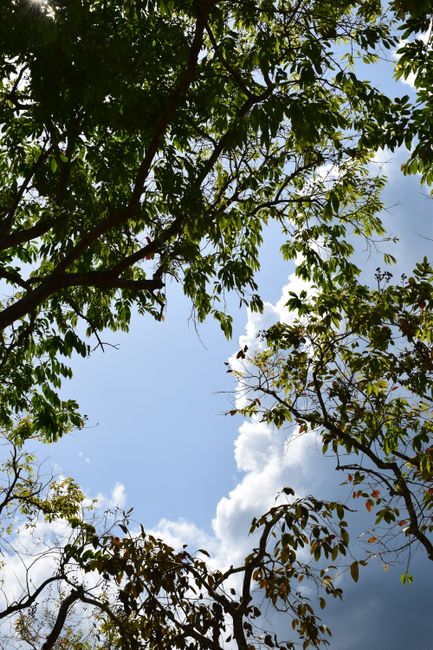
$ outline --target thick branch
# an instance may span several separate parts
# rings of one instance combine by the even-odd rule
[[[163,281],[159,278],[136,280],[121,278],[109,271],[98,272],[89,272],[53,275],[48,277],[45,283],[29,292],[18,301],[2,311],[0,314],[0,330],[4,329],[20,318],[33,311],[46,300],[49,296],[58,291],[69,287],[78,286],[94,287],[100,289],[121,289],[144,290],[150,292],[155,291],[163,287]]]
[[[51,632],[42,646],[41,650],[52,650],[54,647],[62,631],[69,611],[73,604],[83,596],[83,591],[82,587],[77,590],[73,590],[62,602],[59,609],[57,619]]]
[[[138,280],[118,277],[118,274],[110,270],[104,271],[93,271],[77,273],[71,273],[60,275],[56,284],[57,289],[61,289],[69,287],[78,286],[94,287],[100,289],[126,289],[145,290],[151,292],[163,287],[163,282],[158,278],[149,279],[145,278]],[[32,281],[41,281],[42,278],[37,279],[33,277]]]
[[[5,279],[11,283],[22,287],[27,290],[29,287],[28,282],[23,279],[17,271],[9,270],[4,268],[0,268],[0,277]]]
[[[18,230],[1,238],[0,243],[0,250],[5,250],[19,245],[41,236],[50,230],[53,225],[53,221],[48,219],[43,219],[31,227],[23,230]]]
[[[126,208],[112,212],[108,217],[83,238],[59,264],[56,271],[63,271],[85,251],[104,233],[132,217],[138,207],[145,183],[155,156],[162,142],[171,121],[175,115],[187,91],[194,79],[196,72],[199,54],[202,46],[204,30],[211,10],[217,0],[203,0],[200,4],[196,21],[195,31],[187,65],[178,83],[173,89],[167,101],[166,107],[156,127],[155,132],[149,144],[144,158],[137,172],[133,189],[129,202]]]
[[[50,583],[54,582],[63,578],[60,574],[55,576],[52,576],[44,581],[33,593],[26,598],[22,599],[18,602],[5,608],[0,614],[0,619],[6,618],[19,611],[29,608],[36,600],[40,594]]]

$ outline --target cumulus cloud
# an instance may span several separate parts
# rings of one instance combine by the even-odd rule
[[[334,470],[332,459],[323,458],[313,434],[297,435],[297,429],[275,429],[254,417],[242,421],[234,445],[234,455],[240,478],[234,488],[218,502],[212,525],[213,534],[205,533],[191,522],[162,520],[154,532],[176,547],[187,542],[191,548],[205,547],[212,553],[211,566],[221,568],[241,563],[254,545],[254,539],[247,535],[252,519],[273,506],[277,495],[285,485],[293,487],[297,495],[314,494],[324,499],[341,498],[340,478]],[[343,603],[335,602],[322,616],[334,633],[332,647],[336,650],[347,648],[358,650],[373,642],[373,647],[392,647],[396,650],[406,650],[408,637],[417,639],[417,648],[428,639],[429,632],[423,629],[413,620],[407,605],[408,591],[395,589],[400,568],[385,575],[375,563],[361,574],[360,584],[354,586],[346,572],[339,577],[346,594]],[[292,272],[276,304],[266,303],[262,314],[249,313],[244,333],[239,339],[239,348],[247,346],[250,354],[259,351],[264,344],[257,334],[278,321],[289,322],[294,316],[286,308],[289,293],[312,289]],[[428,615],[430,605],[426,593],[429,588],[428,571],[421,571],[414,596],[420,620]],[[289,626],[287,617],[269,610],[267,614],[267,627],[286,636]],[[365,511],[354,514],[358,530],[368,525]],[[233,370],[242,371],[244,361],[234,354],[229,360]],[[409,256],[415,260],[420,254],[419,241],[415,242],[412,236]],[[240,390],[237,397],[237,408],[244,406],[244,396]],[[412,188],[416,179],[406,179]],[[405,252],[405,247],[401,246],[395,253]],[[374,269],[376,265],[371,259],[369,265]],[[343,499],[348,495],[343,491]]]
[[[126,502],[126,493],[125,486],[120,483],[116,483],[112,491],[110,502],[111,505],[117,508],[121,509],[125,506]]]
[[[203,548],[211,552],[215,550],[215,540],[213,536],[208,534],[192,523],[182,519],[174,521],[164,518],[160,520],[156,529],[149,531],[150,533],[163,538],[166,543],[174,548],[180,548],[184,543],[194,549]]]
[[[127,496],[125,486],[121,482],[116,482],[110,495],[108,496],[102,493],[98,493],[94,499],[89,498],[85,501],[87,505],[94,503],[98,509],[102,510],[111,509],[122,509],[126,506]]]
[[[195,547],[205,544],[213,553],[215,562],[223,566],[240,563],[254,542],[247,535],[253,518],[262,514],[273,505],[278,494],[284,486],[291,485],[300,495],[305,492],[313,477],[309,475],[309,468],[313,468],[318,455],[313,438],[309,436],[296,436],[296,431],[278,430],[254,417],[243,420],[234,445],[234,456],[241,478],[233,489],[219,500],[212,524],[213,536],[207,535],[190,522],[161,520],[155,532],[172,544],[191,543]],[[274,305],[266,301],[262,314],[248,311],[245,332],[239,337],[239,348],[248,348],[249,355],[259,351],[265,345],[258,334],[280,320],[287,323],[295,317],[286,307],[290,292],[311,291],[311,286],[293,272],[282,290],[279,300]],[[232,370],[242,372],[245,362],[234,353],[228,361]],[[236,400],[237,409],[245,405],[245,397],[239,389]]]

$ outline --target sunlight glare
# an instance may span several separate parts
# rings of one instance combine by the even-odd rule
[[[44,14],[50,17],[53,17],[54,13],[54,12],[51,6],[50,8],[49,0],[28,0],[29,5],[35,9],[39,9],[39,10],[44,12]]]

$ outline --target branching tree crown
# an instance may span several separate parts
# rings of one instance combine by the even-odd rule
[[[290,650],[301,642],[304,648],[327,645],[330,631],[315,610],[325,608],[328,597],[341,598],[343,592],[335,580],[337,559],[342,558],[354,580],[358,580],[360,562],[352,558],[347,562],[349,538],[344,505],[312,498],[294,499],[293,491],[286,488],[277,505],[251,523],[251,553],[237,566],[214,568],[206,550],[175,549],[129,520],[132,514],[115,511],[103,513],[97,503],[88,501],[73,479],[46,477],[33,456],[4,440],[7,459],[0,469],[0,512],[2,519],[0,550],[5,561],[0,566],[0,643],[9,649],[31,648],[77,650],[101,649],[144,650],[222,650],[228,646],[246,650],[267,647]],[[284,614],[281,634],[267,627],[263,615],[269,605]],[[15,575],[7,565],[18,560],[19,566]]]
[[[128,329],[133,310],[163,318],[167,278],[179,278],[200,320],[213,313],[227,335],[232,323],[224,308],[224,293],[233,290],[255,310],[261,307],[254,280],[263,225],[270,219],[280,219],[291,243],[284,253],[290,257],[302,250],[312,269],[320,266],[313,242],[321,241],[348,272],[346,232],[383,232],[377,214],[382,180],[368,176],[364,165],[371,154],[371,143],[361,144],[374,120],[382,124],[393,103],[355,75],[349,59],[356,54],[373,61],[376,52],[393,44],[387,17],[376,0],[230,1],[226,0],[122,2],[55,0],[37,5],[26,0],[9,0],[0,6],[1,95],[0,100],[0,275],[5,289],[0,307],[0,375],[7,388],[0,397],[0,422],[9,427],[15,416],[30,408],[35,428],[50,439],[81,423],[75,402],[61,401],[56,390],[70,371],[62,359],[90,351],[78,325],[81,321],[98,340],[103,328]]]
[[[390,272],[377,270],[377,289],[371,289],[354,281],[343,287],[330,282],[324,290],[312,296],[291,294],[288,306],[298,312],[300,318],[290,325],[279,323],[266,333],[266,349],[246,363],[245,372],[238,377],[249,397],[249,404],[241,411],[279,426],[292,422],[301,432],[314,431],[319,436],[324,454],[333,453],[338,470],[344,472],[353,489],[353,498],[362,500],[368,510],[375,513],[374,529],[368,541],[374,552],[393,561],[415,544],[420,545],[429,559],[433,561],[433,417],[433,268],[425,258],[408,278],[404,276],[400,284],[392,284]]]
[[[311,497],[280,502],[251,525],[257,544],[241,565],[217,571],[204,561],[205,551],[176,550],[129,523],[128,514],[100,525],[90,515],[82,492],[72,479],[43,481],[31,457],[18,447],[35,434],[50,440],[82,422],[76,403],[59,399],[57,391],[71,372],[65,360],[75,352],[86,356],[90,349],[81,325],[102,345],[101,332],[106,328],[128,330],[133,310],[163,318],[167,280],[179,279],[200,320],[212,313],[230,335],[231,320],[224,310],[225,292],[234,290],[253,310],[262,307],[254,279],[264,224],[278,219],[288,240],[282,250],[287,259],[303,254],[298,273],[321,286],[315,297],[293,295],[289,304],[301,317],[293,326],[278,325],[267,333],[267,350],[253,359],[243,380],[258,391],[244,411],[278,425],[289,423],[316,431],[353,488],[353,496],[377,516],[367,545],[388,560],[418,543],[432,560],[432,269],[425,259],[401,285],[390,285],[387,273],[379,271],[376,291],[357,284],[350,235],[384,235],[378,215],[383,180],[370,176],[367,165],[376,147],[414,146],[404,170],[432,181],[431,112],[431,2],[394,0],[385,11],[377,0],[55,0],[38,3],[10,0],[0,5],[0,278],[3,286],[0,307],[0,425],[7,427],[12,446],[0,483],[1,549],[22,559],[25,575],[20,593],[8,596],[9,585],[3,584],[0,619],[11,623],[6,642],[37,648],[216,648],[233,643],[243,650],[259,647],[294,648],[294,639],[263,630],[259,597],[291,616],[294,636],[307,648],[326,644],[328,633],[301,583],[316,585],[321,609],[327,595],[339,597],[334,563],[349,552],[345,506]],[[367,63],[396,44],[392,22],[395,18],[403,29],[396,76],[414,74],[419,103],[413,109],[407,96],[392,101],[356,75],[353,63],[359,55]],[[26,558],[17,543],[20,525],[42,537]],[[52,562],[46,578],[33,579],[35,562]],[[356,582],[364,562],[351,558],[347,567]],[[86,629],[74,623],[87,609],[92,619]]]

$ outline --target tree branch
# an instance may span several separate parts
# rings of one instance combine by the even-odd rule
[[[51,632],[42,646],[41,650],[52,650],[54,647],[61,633],[69,611],[73,604],[82,597],[84,592],[82,586],[77,589],[72,591],[62,602],[60,606],[55,624]]]
[[[0,312],[0,330],[4,329],[20,318],[33,311],[51,295],[60,290],[73,286],[94,287],[100,289],[121,289],[144,290],[150,293],[164,287],[162,279],[158,278],[136,280],[118,277],[110,271],[90,272],[63,274],[54,274],[48,277],[45,283],[27,293],[24,297]],[[41,281],[43,278],[32,278],[31,282]]]
[[[198,10],[193,41],[190,50],[187,66],[181,75],[178,83],[173,89],[167,101],[166,107],[156,127],[155,132],[149,144],[144,158],[138,169],[130,199],[126,208],[114,211],[102,222],[76,244],[69,254],[65,256],[56,268],[57,272],[64,271],[99,237],[113,227],[122,223],[133,216],[138,207],[145,183],[155,156],[167,131],[170,121],[172,120],[195,76],[200,51],[202,46],[204,30],[211,10],[218,0],[202,0]]]
[[[362,453],[370,459],[379,469],[388,470],[394,474],[398,488],[398,493],[394,487],[394,492],[402,497],[409,515],[410,523],[410,532],[424,547],[427,552],[427,557],[433,561],[433,544],[429,539],[422,531],[419,526],[417,514],[413,502],[411,492],[407,485],[403,474],[398,464],[394,461],[386,461],[379,457],[368,445],[363,443],[344,431],[333,422],[331,421],[321,392],[320,387],[316,374],[313,371],[313,381],[315,386],[315,390],[322,412],[323,419],[321,423],[317,422],[317,419],[310,415],[305,413],[301,413],[296,407],[280,397],[274,390],[263,387],[260,388],[262,392],[271,396],[278,402],[286,407],[297,419],[309,422],[315,426],[320,424],[333,436],[336,441],[340,440],[352,448]]]
[[[0,613],[0,620],[9,616],[19,611],[29,608],[35,601],[43,590],[50,584],[55,581],[63,579],[63,575],[56,575],[46,579],[33,593],[26,598],[23,598],[18,602],[9,606],[4,610]]]

